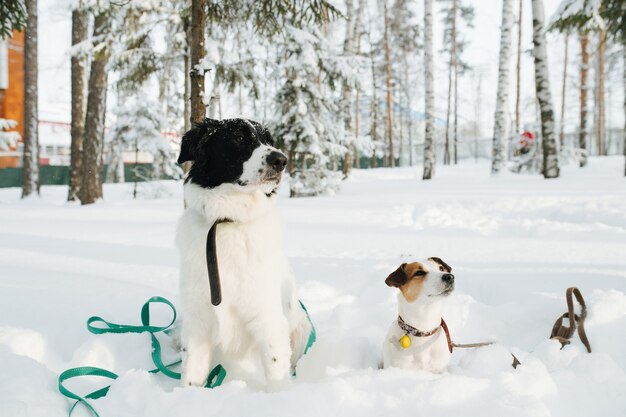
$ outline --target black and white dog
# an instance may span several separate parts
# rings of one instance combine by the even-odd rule
[[[252,356],[261,362],[266,384],[271,388],[283,385],[290,377],[290,372],[305,350],[311,326],[298,301],[294,278],[283,250],[281,224],[274,205],[275,195],[287,162],[285,155],[273,147],[273,140],[268,130],[256,122],[244,119],[216,120],[206,119],[183,136],[178,162],[194,161],[184,185],[185,200],[188,206],[178,224],[176,238],[181,264],[180,289],[182,313],[183,385],[203,386],[211,367],[218,363],[236,363]],[[222,303],[212,306],[205,253],[207,233],[214,223],[221,219],[231,219],[230,223],[220,223],[216,230],[216,248],[222,287]]]

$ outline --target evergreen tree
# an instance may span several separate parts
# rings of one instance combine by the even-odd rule
[[[27,11],[27,7],[24,0],[11,0],[7,1],[3,1],[0,7],[0,39],[7,38],[11,36],[13,30],[22,31],[27,24],[27,19],[28,15]]]
[[[344,133],[339,110],[334,97],[352,73],[346,62],[330,53],[328,42],[316,28],[310,27],[304,29],[288,26],[282,43],[280,56],[285,57],[282,65],[284,82],[278,92],[276,100],[278,104],[277,112],[279,116],[274,128],[274,135],[283,148],[287,150],[289,159],[290,191],[290,196],[306,196],[335,192],[340,178],[340,173],[333,171],[331,161],[345,155],[346,147],[342,144]]]

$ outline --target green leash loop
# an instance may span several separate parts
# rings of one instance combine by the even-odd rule
[[[161,345],[154,333],[162,332],[167,333],[176,320],[176,309],[170,301],[162,297],[153,296],[141,308],[141,319],[142,325],[126,325],[109,322],[98,316],[90,317],[87,321],[87,330],[95,335],[109,333],[119,334],[128,333],[138,333],[149,332],[151,336],[152,348],[151,356],[156,368],[147,372],[154,373],[161,373],[173,379],[181,380],[181,374],[168,368],[181,363],[181,359],[166,365],[161,360]],[[110,389],[109,385],[87,394],[83,397],[72,392],[62,384],[66,381],[73,378],[85,376],[95,376],[107,378],[113,380],[117,379],[118,375],[110,371],[96,367],[77,367],[68,369],[59,375],[58,384],[59,392],[66,397],[77,400],[69,410],[68,417],[70,417],[78,404],[82,404],[96,417],[100,417],[94,408],[86,399],[97,399],[105,396]],[[160,303],[169,306],[172,312],[172,318],[169,324],[165,326],[150,326],[150,307],[151,303]],[[218,364],[210,371],[205,388],[215,388],[222,384],[226,376],[226,371],[223,366]],[[304,311],[311,326],[311,331],[304,351],[305,355],[316,340],[316,330],[305,306],[300,300],[300,305]],[[97,322],[103,326],[94,326]]]
[[[79,403],[84,405],[95,417],[99,417],[99,415],[87,399],[96,399],[104,396],[109,392],[110,385],[87,394],[83,398],[64,387],[63,382],[76,377],[87,376],[96,376],[108,378],[114,380],[118,378],[118,375],[112,372],[96,367],[79,367],[67,370],[60,374],[58,382],[58,388],[61,394],[69,398],[77,400],[68,412],[68,417],[71,417],[74,410]]]
[[[161,345],[155,334],[161,332],[167,333],[176,320],[176,309],[170,301],[162,297],[153,296],[143,306],[141,310],[141,319],[142,325],[126,325],[109,322],[98,316],[90,317],[87,321],[87,328],[90,333],[97,334],[113,333],[113,334],[150,332],[152,347],[151,357],[156,368],[147,372],[154,373],[162,373],[171,378],[181,380],[181,374],[168,368],[183,362],[179,360],[165,365],[161,357]],[[108,378],[113,380],[117,379],[118,375],[105,369],[94,367],[76,367],[64,371],[59,377],[58,388],[60,393],[69,398],[77,400],[68,412],[68,417],[70,417],[78,403],[82,404],[90,410],[95,417],[100,416],[87,400],[100,398],[106,395],[109,389],[110,385],[90,393],[82,397],[72,392],[63,385],[66,380],[77,377],[86,376],[96,376]],[[156,326],[150,325],[150,306],[153,302],[168,305],[172,312],[172,320],[165,326]],[[218,365],[210,371],[205,387],[214,388],[221,385],[226,376],[226,371],[222,365]]]
[[[306,354],[310,348],[314,343],[316,340],[316,331],[314,326],[307,309],[304,304],[300,300],[299,302],[301,307],[304,311],[309,322],[311,326],[311,330],[308,338],[306,348],[305,346],[304,354]]]

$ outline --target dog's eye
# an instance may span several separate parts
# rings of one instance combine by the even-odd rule
[[[426,275],[426,272],[422,270],[419,270],[414,273],[414,276],[422,276]]]
[[[444,268],[441,266],[439,268],[440,271],[445,272]]]
[[[240,145],[244,142],[244,137],[241,135],[235,135],[232,140],[235,144]]]

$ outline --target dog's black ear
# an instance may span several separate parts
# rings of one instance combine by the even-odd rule
[[[405,271],[406,263],[403,263],[393,272],[386,278],[385,282],[387,286],[394,287],[400,287],[407,282],[407,277]]]
[[[222,121],[206,118],[202,123],[198,124],[184,134],[181,144],[180,154],[177,161],[180,164],[189,161],[194,161],[197,157],[200,143],[203,137],[212,135],[220,125]]]
[[[452,268],[444,261],[441,258],[437,257],[430,257],[429,260],[431,260],[443,267],[446,272],[451,272]]]

